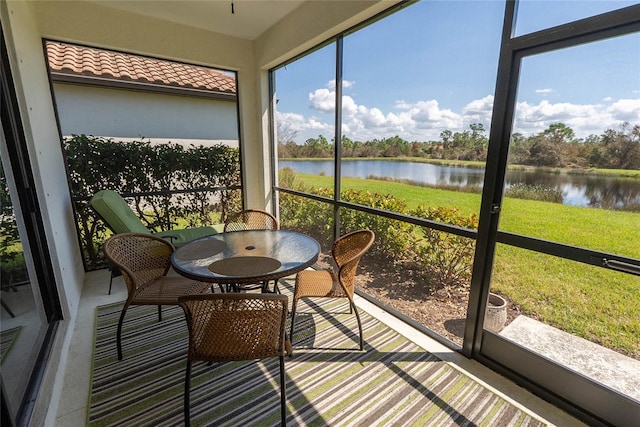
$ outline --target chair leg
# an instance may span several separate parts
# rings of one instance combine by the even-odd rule
[[[278,286],[278,279],[274,280],[274,284],[273,291],[270,290],[269,285],[269,281],[263,281],[261,285],[261,292],[264,293],[269,293],[280,294],[280,292]]]
[[[185,378],[184,402],[184,421],[186,427],[190,427],[190,388],[191,366],[191,361],[187,359],[187,364]]]
[[[289,337],[291,344],[292,345],[293,345],[294,331],[294,323],[295,319],[296,311],[297,300],[295,298],[292,303],[291,318],[290,332]]]
[[[354,302],[350,300],[350,305],[355,313],[359,329],[359,348],[361,352],[363,349],[363,333],[361,321],[357,308]]]
[[[292,345],[291,341],[288,336],[285,336],[285,353],[290,357],[294,356],[293,355],[293,352]]]
[[[117,328],[117,350],[118,360],[122,360],[123,358],[122,351],[121,338],[122,330],[122,326],[128,305],[125,304],[125,305],[122,310],[119,320]]]
[[[162,306],[160,305],[158,305],[158,322],[161,322],[162,320]]]
[[[281,392],[280,390],[281,398],[281,425],[284,427],[286,426],[286,388],[285,377],[284,356],[282,355],[279,357],[280,361],[280,384]]]
[[[112,283],[114,275],[114,270],[112,266],[110,266],[109,269],[110,274],[110,278],[108,294],[110,295],[112,290]]]

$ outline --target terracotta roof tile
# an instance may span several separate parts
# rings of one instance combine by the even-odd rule
[[[52,72],[63,74],[87,76],[99,78],[109,78],[127,81],[149,82],[164,86],[194,89],[231,94],[236,94],[236,85],[235,78],[217,70],[203,67],[98,49],[55,42],[47,42],[48,61]]]

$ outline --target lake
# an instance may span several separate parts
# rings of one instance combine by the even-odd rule
[[[632,205],[640,205],[640,179],[625,179],[609,176],[560,174],[538,171],[507,171],[506,187],[518,183],[532,185],[536,184],[559,190],[563,195],[563,203],[567,205],[594,207],[613,207],[622,208]],[[460,167],[442,166],[425,163],[376,160],[342,160],[342,176],[358,178],[383,177],[399,180],[408,180],[433,185],[483,186],[484,170]],[[296,172],[317,175],[333,176],[333,160],[320,161],[279,161],[279,168],[289,167]]]

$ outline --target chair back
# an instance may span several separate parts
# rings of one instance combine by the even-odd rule
[[[224,231],[226,232],[248,230],[279,230],[279,223],[275,216],[265,211],[251,209],[238,212],[230,216],[225,223]]]
[[[352,298],[355,287],[354,283],[356,270],[361,258],[372,245],[375,239],[375,234],[369,230],[358,230],[339,237],[334,243],[332,250],[332,256],[338,268],[338,278],[345,292]]]
[[[107,225],[110,228],[116,233],[130,233],[130,232],[151,234],[147,228],[125,200],[116,192],[112,190],[101,190],[94,195],[90,201],[91,206],[100,216]]]
[[[189,344],[188,359],[220,362],[240,360],[249,360],[283,356],[285,352],[285,324],[287,316],[288,298],[282,295],[246,294],[202,294],[179,297],[178,301],[185,313],[189,330]]]
[[[163,239],[150,234],[134,233],[115,234],[104,243],[103,249],[106,259],[121,271],[130,296],[141,287],[158,278],[166,275],[171,266],[170,258],[175,248],[170,243]]]

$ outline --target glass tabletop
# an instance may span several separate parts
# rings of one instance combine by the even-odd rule
[[[171,259],[174,269],[180,274],[198,280],[216,283],[236,283],[272,280],[291,275],[308,267],[316,261],[320,252],[320,246],[316,240],[310,237],[296,232],[284,230],[249,230],[217,234],[192,241],[177,249],[173,254]]]

